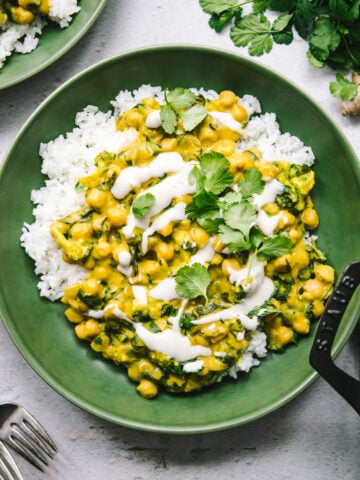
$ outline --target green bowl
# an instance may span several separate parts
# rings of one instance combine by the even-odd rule
[[[312,99],[285,79],[257,63],[228,52],[192,46],[164,46],[128,52],[102,62],[75,76],[58,89],[39,107],[22,128],[8,154],[0,178],[0,194],[1,202],[0,221],[3,233],[0,240],[0,313],[12,339],[29,364],[45,381],[63,396],[85,410],[111,422],[136,429],[172,433],[199,433],[229,428],[255,420],[279,408],[304,391],[318,377],[307,360],[315,332],[281,355],[269,354],[260,366],[236,381],[224,381],[201,393],[187,396],[172,396],[162,392],[155,400],[146,400],[139,395],[123,370],[108,362],[91,350],[88,344],[77,339],[70,324],[63,315],[64,305],[53,303],[39,297],[32,262],[20,246],[19,239],[23,222],[32,222],[32,206],[29,199],[31,189],[39,188],[44,180],[40,172],[39,143],[48,141],[73,128],[75,114],[89,104],[97,105],[105,111],[110,109],[110,102],[121,89],[134,89],[145,83],[164,87],[191,86],[217,90],[232,89],[240,95],[247,93],[257,96],[262,103],[263,111],[276,112],[282,129],[300,137],[306,145],[311,145],[317,158],[316,168],[317,182],[313,198],[321,220],[319,231],[319,246],[327,252],[329,261],[339,275],[349,262],[360,258],[358,205],[360,186],[360,171],[357,158],[344,137],[330,119]],[[341,351],[356,324],[359,312],[358,301],[341,322],[334,346],[334,357]]]
[[[0,90],[16,84],[32,76],[41,71],[61,57],[73,46],[77,43],[93,24],[100,14],[105,6],[108,0],[81,0],[79,4],[81,8],[80,12],[74,16],[72,21],[69,27],[63,29],[58,25],[49,23],[44,29],[39,41],[37,48],[29,54],[21,54],[17,53],[12,55],[6,61],[4,65],[0,70]]]

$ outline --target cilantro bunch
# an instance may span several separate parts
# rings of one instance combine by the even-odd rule
[[[231,253],[238,253],[244,251],[253,251],[257,256],[266,260],[285,254],[291,246],[291,241],[286,237],[278,235],[266,238],[256,226],[257,216],[257,209],[254,203],[254,195],[263,192],[264,185],[260,171],[254,167],[245,172],[244,179],[237,184],[237,191],[226,191],[233,182],[234,178],[229,169],[230,164],[223,154],[215,152],[211,152],[200,156],[199,166],[195,166],[190,175],[190,181],[196,184],[196,192],[192,201],[186,207],[185,211],[189,220],[196,220],[209,234],[218,234],[221,241],[226,244]]]
[[[293,40],[295,30],[308,44],[307,58],[313,66],[319,68],[326,65],[337,71],[343,70],[348,71],[360,72],[360,0],[255,0],[251,1],[231,0],[198,0],[204,12],[210,14],[209,26],[219,32],[227,25],[231,23],[230,36],[235,45],[241,47],[248,47],[249,54],[253,56],[259,56],[269,52],[272,48],[274,43],[289,45]],[[358,93],[358,82],[350,81],[338,72],[336,79],[330,86],[330,92],[334,95],[348,101],[355,99]],[[272,20],[265,14],[269,12],[278,12],[277,16]],[[251,4],[252,13],[245,13],[243,8]],[[360,114],[360,105],[358,111]]]

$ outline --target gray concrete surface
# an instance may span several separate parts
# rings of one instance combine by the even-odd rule
[[[281,409],[253,423],[227,431],[208,434],[174,436],[135,431],[107,423],[84,412],[61,397],[33,372],[17,350],[0,321],[0,402],[11,401],[23,404],[42,421],[55,438],[63,452],[57,473],[52,478],[67,480],[95,480],[99,478],[110,480],[233,480],[354,480],[359,478],[359,421],[354,410],[321,378],[303,394]],[[20,84],[0,92],[0,159],[2,159],[22,124],[47,95],[69,78],[84,68],[102,59],[127,50],[157,44],[194,44],[218,47],[246,55],[246,51],[233,46],[227,32],[217,34],[208,28],[208,16],[201,11],[198,0],[110,0],[102,15],[85,37],[67,54],[43,72]],[[316,71],[308,64],[305,56],[306,44],[298,38],[290,47],[276,46],[271,53],[256,60],[284,75],[317,100],[340,127],[356,151],[360,152],[360,119],[345,119],[337,112],[338,101],[329,95],[328,86],[334,74],[327,69]],[[338,358],[338,364],[354,375],[359,375],[359,335],[356,331]],[[26,480],[46,478],[19,458],[19,464]]]

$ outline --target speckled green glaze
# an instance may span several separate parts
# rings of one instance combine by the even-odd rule
[[[96,65],[79,74],[53,93],[35,112],[20,132],[7,156],[0,178],[0,222],[2,229],[0,240],[0,308],[3,321],[17,347],[34,370],[59,393],[83,409],[109,421],[136,429],[172,433],[197,433],[229,428],[255,420],[279,408],[305,390],[318,377],[307,361],[314,333],[286,351],[283,355],[269,355],[260,366],[235,382],[228,380],[199,394],[188,396],[173,396],[163,394],[151,401],[142,398],[122,370],[103,359],[75,337],[72,326],[63,316],[64,307],[59,303],[53,304],[39,297],[32,262],[20,247],[19,238],[23,222],[32,222],[32,206],[29,199],[31,189],[40,187],[43,180],[40,170],[39,145],[73,128],[75,113],[91,103],[107,111],[111,101],[120,89],[134,89],[145,83],[166,87],[189,86],[233,90],[239,94],[249,93],[259,97],[264,111],[276,112],[282,129],[298,136],[313,148],[318,160],[316,166],[317,184],[313,198],[320,217],[319,244],[328,254],[328,259],[339,275],[347,263],[360,258],[360,246],[358,240],[360,221],[358,210],[360,186],[360,170],[356,155],[335,125],[311,98],[283,78],[252,61],[227,52],[191,46],[164,46],[129,52]],[[338,354],[351,334],[360,312],[358,297],[341,323],[334,347],[334,355]]]
[[[81,0],[79,4],[81,8],[80,12],[74,16],[72,21],[69,27],[63,29],[58,25],[49,23],[44,29],[39,41],[37,48],[32,52],[28,54],[14,54],[6,60],[5,64],[0,70],[0,90],[16,84],[32,76],[41,71],[58,59],[77,43],[93,24],[100,14],[107,3],[108,0]]]

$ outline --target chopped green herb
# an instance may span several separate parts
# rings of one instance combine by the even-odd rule
[[[154,203],[155,201],[155,197],[151,193],[147,193],[145,194],[140,196],[135,199],[132,205],[133,212],[136,218],[140,218],[144,216],[148,213],[149,213],[151,207]]]
[[[176,291],[181,297],[189,299],[196,298],[200,296],[205,298],[207,303],[207,289],[210,283],[211,278],[210,274],[206,268],[199,263],[195,263],[189,266],[185,266],[178,270],[175,277],[176,283]]]
[[[205,107],[197,104],[197,97],[191,90],[180,87],[170,90],[165,90],[165,104],[161,106],[160,111],[161,124],[166,133],[170,134],[175,133],[178,121],[178,117],[182,119],[183,125],[185,131],[191,131],[199,125],[203,121],[207,114],[207,111]]]

